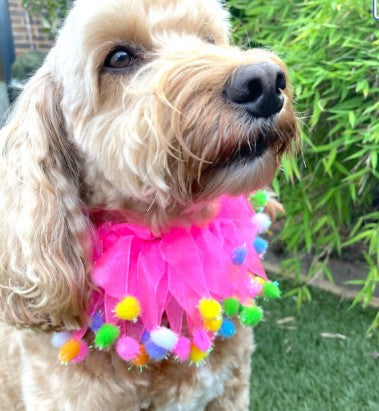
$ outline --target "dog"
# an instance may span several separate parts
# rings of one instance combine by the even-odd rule
[[[85,209],[121,210],[123,219],[147,226],[157,234],[176,224],[188,225],[207,219],[212,212],[211,204],[222,195],[238,196],[269,185],[284,153],[289,151],[297,138],[297,122],[292,103],[293,94],[286,66],[274,53],[263,49],[242,50],[230,44],[229,15],[219,0],[76,0],[53,47],[42,66],[26,85],[0,135],[0,318],[0,403],[2,409],[30,410],[247,410],[249,406],[250,380],[250,357],[254,347],[251,329],[240,327],[234,340],[218,341],[205,364],[198,368],[170,360],[153,363],[142,372],[129,366],[111,351],[96,351],[82,364],[63,366],[57,361],[56,350],[49,344],[51,331],[78,329],[88,322],[88,304],[94,286],[91,280],[91,219]],[[275,202],[270,202],[271,212],[275,211]]]

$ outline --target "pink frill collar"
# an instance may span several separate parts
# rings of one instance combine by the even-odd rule
[[[233,198],[221,197],[219,212],[212,221],[202,226],[176,227],[158,237],[145,227],[129,223],[116,223],[111,221],[97,225],[97,235],[94,258],[93,280],[100,290],[94,293],[90,311],[91,325],[71,334],[61,333],[53,335],[53,344],[58,347],[61,362],[80,362],[86,357],[89,348],[83,338],[88,332],[94,333],[94,349],[108,349],[114,344],[120,357],[139,366],[145,365],[149,359],[162,360],[172,354],[181,361],[189,359],[196,363],[201,362],[210,351],[216,337],[230,338],[236,333],[232,317],[237,316],[244,325],[255,325],[262,317],[262,311],[253,300],[261,294],[266,283],[275,290],[276,285],[268,282],[261,262],[262,240],[258,235],[269,227],[269,218],[264,214],[255,212],[244,196]]]

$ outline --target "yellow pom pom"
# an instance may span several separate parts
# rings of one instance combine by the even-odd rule
[[[204,298],[200,301],[199,306],[199,310],[202,317],[205,320],[219,319],[221,318],[222,310],[221,306],[219,302],[213,299],[206,299]]]
[[[148,361],[149,358],[144,346],[142,345],[140,345],[139,352],[135,358],[130,361],[136,366],[141,367],[142,367],[146,365]]]
[[[190,356],[190,360],[195,363],[201,363],[208,355],[208,353],[200,350],[193,344],[191,344]]]
[[[265,284],[266,280],[259,276],[255,276],[254,279],[254,281],[262,285],[263,286]]]
[[[133,321],[137,319],[141,312],[141,308],[140,303],[135,297],[131,296],[127,296],[116,305],[115,310],[115,314],[119,319]]]
[[[204,325],[205,329],[211,332],[218,332],[221,327],[222,323],[222,319],[220,316],[219,318],[213,319],[205,319],[204,321]]]
[[[59,351],[58,356],[59,361],[63,363],[67,363],[69,362],[79,355],[80,351],[80,343],[79,341],[74,339],[69,339],[65,344],[61,346]]]

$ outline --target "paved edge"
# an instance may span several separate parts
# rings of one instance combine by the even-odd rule
[[[357,296],[357,292],[346,287],[341,286],[331,283],[327,281],[322,278],[315,278],[311,280],[302,274],[300,278],[303,283],[307,283],[310,285],[339,296],[343,299],[352,300]],[[267,271],[280,276],[284,278],[294,278],[294,275],[283,275],[279,265],[277,264],[266,261],[262,262]],[[379,309],[379,298],[376,297],[372,297],[369,306],[374,308]]]

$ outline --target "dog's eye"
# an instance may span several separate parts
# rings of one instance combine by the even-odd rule
[[[120,49],[113,50],[108,56],[105,61],[104,66],[111,69],[123,69],[129,66],[132,62],[134,58],[132,54],[124,48],[120,48]]]

